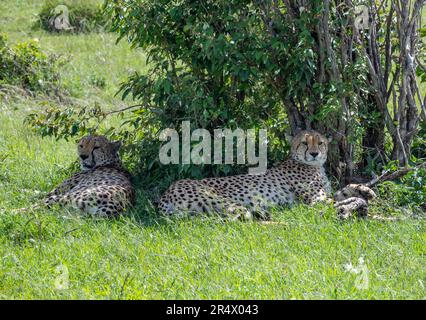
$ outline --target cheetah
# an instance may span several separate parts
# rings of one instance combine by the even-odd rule
[[[267,215],[266,210],[272,206],[281,205],[290,205],[296,201],[300,201],[309,204],[327,200],[331,193],[331,186],[323,166],[327,158],[329,140],[318,132],[310,130],[300,132],[291,139],[291,157],[279,165],[267,170],[263,175],[253,175],[245,174],[225,177],[207,178],[200,180],[183,179],[173,183],[160,199],[158,206],[161,213],[168,215],[184,213],[196,214],[201,213],[215,213],[250,219],[255,215]]]
[[[118,151],[121,145],[119,141],[110,141],[104,136],[89,135],[84,137],[79,141],[77,149],[80,161],[81,171],[75,174],[70,178],[66,180],[47,195],[44,204],[49,207],[56,203],[65,206],[70,206],[79,209],[84,212],[96,216],[116,216],[122,213],[130,206],[134,203],[135,195],[134,189],[131,182],[129,173],[123,169],[119,158]]]

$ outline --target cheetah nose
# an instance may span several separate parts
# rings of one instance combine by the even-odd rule
[[[85,160],[89,157],[86,155],[80,155],[80,158],[83,160]]]
[[[312,152],[310,153],[313,158],[316,158],[317,157],[319,153],[317,152]]]

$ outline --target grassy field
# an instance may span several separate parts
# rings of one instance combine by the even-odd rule
[[[64,209],[36,210],[22,214],[15,214],[12,209],[29,206],[65,178],[69,167],[75,159],[75,143],[49,138],[41,138],[30,131],[22,122],[27,113],[42,109],[43,97],[32,98],[12,95],[0,100],[0,296],[3,299],[167,299],[215,298],[234,299],[246,298],[289,299],[389,299],[426,298],[425,284],[426,226],[423,218],[391,222],[350,220],[343,222],[337,219],[332,208],[322,205],[313,207],[297,206],[291,209],[276,210],[272,216],[281,224],[262,224],[254,222],[222,222],[215,219],[192,218],[169,221],[160,218],[145,204],[143,190],[138,191],[138,205],[129,215],[115,220],[96,220]],[[55,35],[30,29],[43,1],[4,1],[0,1],[0,26],[9,36],[12,42],[38,38],[41,48],[67,56],[69,61],[63,72],[63,80],[73,96],[89,101],[97,101],[112,109],[124,103],[113,97],[120,83],[131,69],[143,71],[145,67],[143,53],[130,50],[124,42],[115,46],[115,34]],[[381,205],[372,206],[375,213],[404,214],[401,210]],[[102,89],[92,85],[90,79],[94,76],[105,80],[106,86]]]

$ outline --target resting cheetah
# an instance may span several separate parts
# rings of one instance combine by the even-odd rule
[[[254,213],[263,214],[267,208],[274,205],[291,204],[298,199],[306,203],[313,203],[326,200],[331,191],[330,184],[326,176],[323,165],[326,161],[329,141],[322,135],[314,131],[301,131],[291,140],[291,158],[276,167],[269,169],[264,175],[240,175],[216,178],[208,178],[200,180],[180,180],[171,185],[161,198],[159,204],[160,211],[164,214],[213,212],[218,213],[230,214],[251,218]]]
[[[66,180],[46,196],[45,205],[50,206],[55,203],[63,205],[69,205],[90,214],[98,216],[114,216],[123,212],[129,205],[133,204],[135,195],[133,187],[129,179],[129,174],[122,168],[118,153],[121,143],[119,142],[111,142],[103,136],[98,136],[90,135],[82,138],[78,144],[78,152],[82,171],[75,174],[70,178]]]

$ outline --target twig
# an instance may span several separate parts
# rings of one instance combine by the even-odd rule
[[[130,273],[129,271],[126,275],[122,285],[121,288],[119,296],[119,299],[123,299],[122,298],[124,291],[125,287],[127,284],[131,274]]]
[[[425,162],[421,164],[413,167],[407,167],[403,168],[391,173],[387,170],[380,175],[381,176],[376,177],[369,182],[365,183],[364,185],[368,187],[371,187],[375,185],[380,182],[389,181],[397,179],[401,177],[414,170],[417,170],[422,168],[426,168],[426,162]]]

